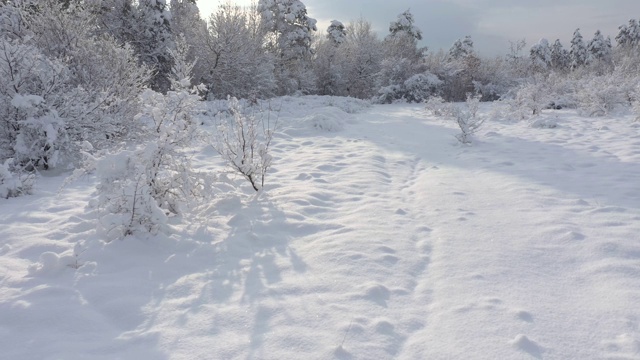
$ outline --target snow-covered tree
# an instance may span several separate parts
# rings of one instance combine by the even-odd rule
[[[409,79],[425,71],[424,56],[427,48],[418,48],[417,44],[418,40],[422,39],[422,32],[414,24],[413,14],[408,10],[398,16],[397,20],[391,23],[389,29],[389,33],[385,38],[382,44],[383,48],[383,58],[380,71],[378,75],[377,83],[379,88],[378,101],[387,102],[397,99],[414,99],[414,96],[405,96],[406,89],[404,83]],[[411,81],[412,89],[419,84],[425,84],[425,81]],[[423,80],[429,78],[425,73],[425,77],[418,77]],[[428,91],[429,86],[423,90]]]
[[[274,58],[263,48],[264,34],[255,23],[252,27],[251,12],[230,4],[223,4],[209,19],[208,34],[206,46],[208,54],[201,60],[207,71],[204,82],[209,88],[210,94],[217,98],[225,98],[229,96],[244,98],[253,97],[262,98],[274,95],[276,91],[276,85],[274,75]]]
[[[548,40],[543,38],[539,40],[539,42],[531,47],[530,52],[530,57],[534,71],[542,71],[546,70],[551,66],[552,62],[552,50],[548,42]]]
[[[380,41],[374,32],[370,23],[363,19],[359,19],[351,23],[347,27],[347,40],[344,45],[345,63],[345,70],[344,74],[347,86],[347,95],[363,99],[369,99],[376,93],[376,75],[380,69],[382,46]]]
[[[195,0],[170,0],[171,18],[171,30],[176,43],[182,35],[185,39],[189,49],[187,56],[187,60],[194,63],[193,74],[192,78],[195,85],[203,81],[207,73],[204,58],[208,56],[206,51],[207,33],[207,24],[205,20],[201,19],[198,7]]]
[[[113,37],[121,44],[129,43],[132,44],[137,38],[138,34],[136,34],[137,24],[137,9],[133,0],[95,0],[95,5],[93,9],[94,14],[97,18],[98,34],[107,34]]]
[[[451,47],[449,51],[449,56],[451,59],[458,60],[463,59],[473,54],[474,54],[473,42],[470,36],[465,36],[465,38],[456,40]]]
[[[327,30],[327,39],[333,44],[337,46],[345,42],[346,38],[346,28],[343,23],[337,20],[332,20]]]
[[[468,93],[473,92],[474,88],[474,83],[477,79],[477,75],[481,62],[480,58],[476,55],[473,46],[473,42],[470,36],[466,36],[465,38],[456,40],[448,52],[447,61],[447,70],[444,76],[445,84],[443,88],[443,94],[444,98],[450,101],[461,101],[465,100]]]
[[[413,38],[417,40],[422,40],[422,32],[419,28],[414,25],[414,18],[409,9],[402,13],[398,15],[397,20],[391,23],[389,28],[390,36],[395,36],[401,33],[406,34]]]
[[[617,42],[619,47],[626,49],[636,48],[640,43],[640,23],[635,19],[630,19],[627,25],[621,25],[619,28],[619,32],[615,39]]]
[[[326,38],[319,40],[316,44],[313,65],[315,76],[317,83],[316,87],[320,95],[346,95],[346,90],[344,74],[345,58],[342,46],[346,41],[346,28],[340,21],[333,20],[327,30]]]
[[[137,64],[137,59],[128,45],[122,46],[110,36],[96,32],[98,26],[90,20],[95,12],[93,7],[78,7],[73,3],[66,5],[53,0],[42,0],[40,10],[32,13],[22,8],[24,27],[29,29],[28,36],[18,37],[11,41],[2,39],[3,57],[0,61],[8,71],[3,83],[0,110],[6,114],[14,113],[3,120],[13,123],[1,128],[7,130],[0,140],[3,149],[12,149],[13,156],[19,155],[21,163],[31,163],[32,167],[49,167],[77,159],[80,143],[88,142],[98,149],[106,147],[123,136],[135,136],[135,122],[131,121],[138,108],[137,96],[148,79],[148,72]]]
[[[279,85],[279,92],[283,94],[298,91],[304,92],[309,91],[311,73],[309,66],[309,60],[312,53],[311,47],[313,39],[313,32],[317,31],[316,20],[307,16],[307,8],[300,0],[259,0],[257,10],[261,15],[263,26],[269,34],[267,45],[276,56],[277,65],[275,69]]]
[[[575,29],[571,43],[570,53],[569,51],[571,63],[570,62],[571,69],[576,69],[583,66],[587,63],[588,59],[588,53],[587,48],[580,33],[579,29]]]
[[[171,16],[165,0],[139,0],[137,8],[135,30],[133,43],[142,62],[154,70],[154,73],[150,83],[152,89],[160,92],[165,93],[170,89],[171,57],[168,52],[168,49],[173,48],[171,28]]]
[[[602,74],[612,63],[612,47],[611,40],[608,36],[606,40],[598,29],[589,43],[587,47],[588,55],[588,62],[598,73]]]
[[[557,39],[554,43],[551,48],[551,65],[554,70],[562,72],[570,68],[570,59],[569,52],[564,48],[559,39]]]

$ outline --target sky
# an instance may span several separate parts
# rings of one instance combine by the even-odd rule
[[[454,41],[467,35],[471,35],[477,51],[485,56],[502,55],[509,53],[510,43],[525,39],[528,47],[545,38],[552,42],[559,38],[567,49],[574,30],[578,28],[585,39],[591,39],[596,30],[600,30],[605,36],[610,35],[613,40],[618,33],[618,26],[627,23],[630,18],[640,18],[640,0],[440,0],[302,0],[307,7],[309,16],[318,20],[318,30],[324,32],[332,19],[346,23],[361,17],[371,22],[381,38],[387,34],[390,22],[396,19],[399,14],[410,8],[418,27],[422,30],[424,38],[421,44],[432,50],[448,49]],[[198,5],[205,18],[226,0],[198,0]],[[249,5],[252,0],[239,0],[234,2],[239,5]]]

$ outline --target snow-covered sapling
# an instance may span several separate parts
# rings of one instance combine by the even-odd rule
[[[212,146],[222,157],[233,170],[244,177],[251,185],[255,191],[260,191],[264,186],[265,176],[272,163],[272,158],[269,153],[270,147],[277,124],[277,119],[271,124],[270,117],[270,112],[262,116],[244,113],[239,102],[236,98],[230,97],[228,103],[230,117],[220,119],[218,130],[213,142]]]
[[[484,118],[478,117],[477,113],[479,105],[480,97],[468,94],[467,97],[464,108],[455,108],[453,116],[461,130],[460,134],[456,135],[456,137],[461,143],[466,144],[471,143],[471,136],[481,127],[484,122]]]

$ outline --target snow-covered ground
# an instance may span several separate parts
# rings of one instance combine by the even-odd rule
[[[470,147],[458,144],[455,122],[429,116],[421,105],[362,106],[358,102],[318,97],[280,98],[280,128],[273,145],[274,166],[268,174],[264,193],[257,198],[245,183],[238,188],[221,183],[210,201],[182,219],[172,218],[172,234],[102,242],[96,232],[95,211],[86,205],[95,197],[95,179],[87,176],[60,189],[66,175],[42,175],[34,195],[0,201],[0,359],[562,359],[640,359],[640,124],[626,117],[592,119],[579,117],[571,110],[545,112],[557,128],[532,128],[528,122],[487,121]],[[200,168],[221,171],[221,162],[210,147],[197,150],[193,158]],[[488,116],[491,105],[484,105],[482,116]]]

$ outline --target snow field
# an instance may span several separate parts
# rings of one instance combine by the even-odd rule
[[[95,195],[93,178],[82,179],[57,192],[63,177],[41,178],[35,196],[3,200],[0,209],[0,358],[18,359],[437,359],[460,358],[489,359],[640,359],[640,192],[640,128],[627,117],[584,119],[567,110],[544,113],[558,125],[554,128],[535,128],[526,123],[487,121],[471,147],[457,144],[455,123],[428,116],[420,106],[405,104],[367,107],[359,102],[324,97],[280,98],[279,130],[272,149],[275,164],[267,176],[264,193],[257,197],[239,180],[220,181],[213,199],[185,219],[171,218],[171,235],[134,237],[103,244],[96,234],[93,208],[86,206]],[[202,169],[220,169],[220,159],[208,148],[194,150],[194,162]]]

